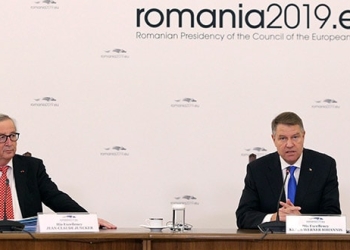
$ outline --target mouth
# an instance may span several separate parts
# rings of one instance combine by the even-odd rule
[[[297,151],[286,151],[286,155],[294,155],[296,152]]]
[[[14,150],[12,149],[7,149],[3,151],[5,152],[4,153],[10,154],[14,152]]]

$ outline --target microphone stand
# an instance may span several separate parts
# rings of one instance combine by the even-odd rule
[[[22,231],[25,225],[17,221],[9,220],[7,218],[6,208],[7,208],[6,204],[8,188],[9,186],[9,179],[6,179],[6,184],[4,198],[4,207],[3,205],[4,211],[4,216],[3,220],[0,220],[0,232],[9,231]]]
[[[284,221],[280,221],[279,212],[279,203],[280,203],[287,177],[289,173],[289,167],[287,167],[286,171],[286,175],[284,179],[281,191],[278,199],[277,206],[276,221],[272,221],[259,224],[258,227],[259,228],[261,232],[266,233],[270,232],[273,233],[284,233],[286,230],[286,224]]]

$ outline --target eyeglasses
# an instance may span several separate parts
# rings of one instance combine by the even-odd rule
[[[2,134],[0,136],[0,143],[4,143],[6,142],[8,138],[13,142],[15,142],[19,139],[19,135],[21,134],[18,133],[11,133],[10,135],[6,135]]]

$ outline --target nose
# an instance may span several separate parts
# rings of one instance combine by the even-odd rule
[[[286,147],[293,147],[294,145],[294,143],[292,139],[290,138],[287,140]]]
[[[11,141],[9,137],[7,137],[5,143],[5,145],[12,145],[13,142]]]

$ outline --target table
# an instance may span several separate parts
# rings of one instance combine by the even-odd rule
[[[215,229],[195,229],[185,232],[173,232],[168,229],[163,230],[163,232],[151,232],[146,229],[118,229],[116,230],[102,230],[96,233],[34,233],[35,240],[29,235],[23,232],[17,233],[10,232],[0,233],[0,250],[20,250],[24,249],[37,250],[106,250],[114,250],[112,249],[124,250],[213,250],[217,249],[222,250],[230,249],[249,250],[257,249],[262,250],[272,250],[276,249],[291,250],[318,250],[335,250],[350,249],[350,234],[324,235],[305,235],[269,234],[263,239],[264,235],[257,230]]]

